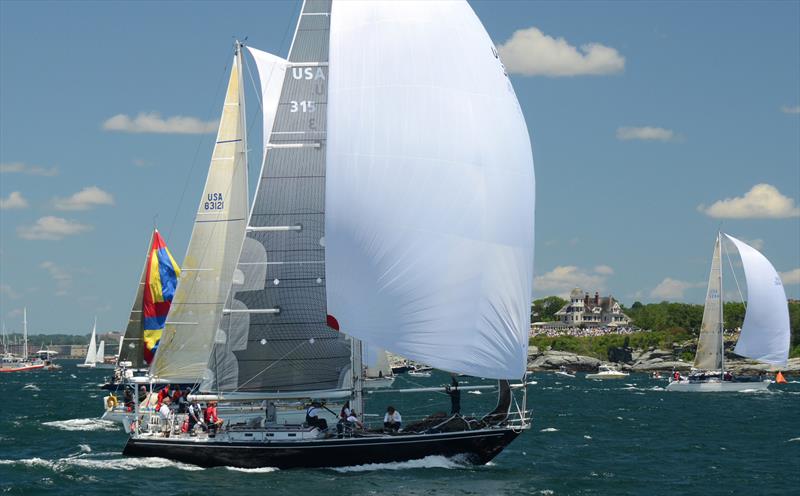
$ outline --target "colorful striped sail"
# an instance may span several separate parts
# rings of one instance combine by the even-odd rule
[[[143,320],[144,360],[150,365],[157,350],[177,284],[177,280],[180,274],[180,268],[170,253],[163,239],[157,230],[154,230],[150,252],[147,259],[146,266],[145,285],[143,297]]]

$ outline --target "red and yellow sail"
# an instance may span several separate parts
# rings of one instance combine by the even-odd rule
[[[143,320],[144,359],[147,364],[151,363],[159,344],[180,274],[180,269],[168,249],[158,230],[154,230],[149,254],[146,262],[145,285],[143,297]]]

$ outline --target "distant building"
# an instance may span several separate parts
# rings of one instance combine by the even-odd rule
[[[555,315],[563,325],[592,327],[627,326],[630,322],[630,318],[622,312],[619,303],[610,295],[602,298],[597,291],[593,298],[588,292],[584,293],[580,288],[575,288],[570,294],[570,302],[560,309]]]

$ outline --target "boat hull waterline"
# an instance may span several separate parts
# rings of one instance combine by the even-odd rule
[[[487,464],[522,432],[508,428],[453,433],[388,436],[289,442],[254,443],[232,442],[220,442],[188,439],[174,440],[163,438],[142,438],[130,437],[122,455],[137,457],[160,457],[204,467],[229,466],[248,468],[274,467],[279,469],[298,468],[319,468],[353,466],[378,463],[400,462],[420,459],[433,455],[450,457],[464,455],[470,463]]]
[[[686,392],[731,392],[754,391],[760,391],[767,390],[771,381],[761,381],[739,382],[732,381],[712,382],[671,381],[665,389],[669,391]]]

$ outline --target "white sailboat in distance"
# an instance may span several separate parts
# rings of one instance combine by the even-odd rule
[[[727,234],[718,233],[713,254],[709,282],[700,334],[693,369],[688,377],[670,381],[667,391],[696,392],[736,392],[748,390],[766,390],[770,380],[735,377],[725,369],[724,344],[723,336],[724,320],[723,316],[722,269],[723,236],[735,246],[741,258],[747,284],[747,298],[745,319],[734,353],[757,361],[781,367],[787,364],[790,346],[790,330],[787,300],[780,276],[766,257],[749,245]]]

